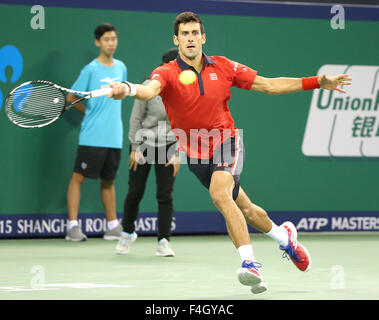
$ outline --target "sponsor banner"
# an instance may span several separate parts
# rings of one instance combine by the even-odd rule
[[[336,157],[379,157],[379,66],[345,65],[324,65],[319,70],[317,74],[319,76],[326,74],[349,74],[353,80],[351,85],[345,87],[346,93],[341,93],[337,91],[319,90],[314,90],[312,98],[306,127],[302,147],[303,154],[307,156]]]
[[[270,217],[275,223],[279,225],[285,221],[290,221],[294,223],[297,228],[298,232],[375,232],[379,231],[379,211],[373,212],[300,212],[273,212],[269,213]],[[49,237],[64,237],[66,233],[67,216],[62,214],[30,214],[26,215],[15,214],[11,215],[1,215],[0,228],[0,238],[26,238]],[[226,234],[226,229],[224,220],[221,214],[217,212],[176,212],[172,222],[172,234]],[[106,229],[106,220],[103,214],[80,214],[79,222],[82,228],[83,232],[89,236],[102,236]],[[136,232],[140,235],[156,235],[158,230],[158,218],[156,213],[141,213],[135,223],[136,227]],[[253,233],[258,232],[249,226],[249,231]],[[123,216],[119,214],[120,222]]]
[[[375,212],[304,212],[282,213],[288,217],[284,220],[289,220],[293,222],[299,232],[375,232],[379,231],[379,211]]]

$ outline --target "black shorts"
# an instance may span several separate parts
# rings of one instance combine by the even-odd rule
[[[231,173],[234,179],[235,185],[233,192],[233,199],[236,200],[238,196],[240,184],[240,175],[242,171],[245,154],[243,142],[241,136],[237,136],[228,139],[219,147],[215,151],[213,157],[208,160],[202,159],[187,158],[189,170],[193,172],[204,186],[209,190],[212,175],[214,171],[226,171]]]
[[[79,173],[86,177],[95,179],[99,178],[106,180],[113,180],[116,178],[119,165],[121,157],[121,149],[100,147],[84,146],[79,145],[77,150],[77,154],[75,163],[74,172]]]

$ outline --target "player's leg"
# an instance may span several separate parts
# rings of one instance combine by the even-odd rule
[[[271,220],[265,210],[251,202],[251,201],[242,188],[240,187],[238,196],[236,200],[236,204],[240,209],[244,216],[248,224],[255,228],[257,230],[263,233],[268,233],[273,230],[272,234],[268,234],[276,240],[282,245],[286,245],[288,242],[288,238],[287,233],[280,229],[275,229],[278,227]]]
[[[278,242],[280,249],[284,251],[291,259],[300,271],[307,271],[311,265],[311,258],[306,248],[297,241],[297,232],[295,226],[290,222],[284,222],[281,226],[277,226],[269,217],[265,210],[251,202],[241,186],[239,192],[236,203],[245,217],[247,223],[259,231],[267,235]]]
[[[245,218],[243,213],[235,201],[237,199],[240,187],[240,175],[242,171],[244,159],[244,148],[242,140],[237,130],[235,137],[226,140],[216,151],[214,155],[215,164],[213,170],[212,180],[216,177],[221,177],[221,172],[228,181],[228,207],[229,215],[233,212],[230,218],[230,225],[228,225],[228,233],[238,238],[234,242],[242,262],[241,268],[237,270],[238,279],[244,285],[250,286],[252,293],[260,293],[266,291],[267,287],[263,280],[263,277],[259,269],[262,265],[255,259]],[[225,196],[220,196],[218,202],[224,202]],[[234,232],[231,228],[235,228]],[[226,185],[224,180],[223,184]]]
[[[243,214],[237,205],[233,198],[233,190],[235,187],[235,181],[230,172],[224,171],[215,171],[212,175],[209,191],[213,202],[218,209],[224,216],[228,233],[241,257],[242,265],[237,271],[239,281],[244,285],[250,286],[253,293],[260,293],[266,291],[267,287],[264,282],[262,275],[259,270],[261,264],[257,262],[254,256],[249,234],[245,218]]]
[[[104,240],[119,240],[122,228],[117,218],[116,203],[116,198],[115,181],[121,157],[121,149],[109,148],[102,148],[100,153],[104,155],[103,165],[100,174],[101,181],[100,186],[101,199],[104,207],[106,219],[107,221],[106,230],[103,236]]]
[[[232,196],[232,191],[235,185],[233,177],[229,172],[223,171],[215,171],[212,175],[209,190],[211,198],[215,206],[224,216],[228,232],[228,233],[236,248],[250,243],[250,238],[245,218],[241,211],[238,207]]]
[[[239,176],[243,168],[244,154],[244,149],[242,140],[237,131],[236,136],[228,139],[221,144],[214,152],[210,167],[212,172],[209,190],[212,200],[215,205],[224,216],[229,234],[237,250],[240,246],[250,244],[250,238],[246,221],[243,214],[235,201],[239,188]]]

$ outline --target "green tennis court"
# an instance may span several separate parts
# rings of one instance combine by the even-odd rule
[[[262,272],[269,290],[259,295],[251,294],[249,288],[241,285],[237,280],[236,271],[240,263],[239,256],[227,235],[173,236],[171,242],[177,257],[169,258],[155,257],[156,238],[149,236],[141,237],[133,244],[131,252],[127,255],[115,255],[116,242],[91,237],[87,242],[73,243],[60,239],[34,239],[2,240],[0,252],[1,269],[0,282],[0,300],[24,300],[28,299],[43,300],[107,299],[118,300],[245,300],[253,299],[282,300],[314,300],[337,299],[370,300],[379,298],[379,281],[378,272],[379,258],[377,251],[379,240],[379,234],[339,235],[300,235],[299,239],[306,246],[312,257],[312,267],[306,274],[297,270],[290,261],[283,259],[276,243],[269,238],[259,234],[251,234],[255,256],[263,265]]]

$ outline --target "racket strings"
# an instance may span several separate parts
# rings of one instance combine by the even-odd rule
[[[51,108],[51,103],[52,101],[51,96],[38,96],[38,98],[29,98],[27,107],[28,107],[27,112],[32,111],[37,114],[37,113],[41,114],[44,113],[48,114],[57,112]],[[25,112],[26,110],[26,105],[25,107],[26,100],[25,102],[24,99],[19,102],[23,105],[22,109],[16,106],[14,111],[17,113],[25,108]],[[59,97],[58,98],[54,98],[53,97],[53,103],[55,104],[59,102]],[[58,100],[55,100],[54,99],[58,99]]]
[[[42,121],[44,120],[49,121],[49,119],[53,118],[60,114],[61,110],[52,110],[51,105],[51,99],[31,99],[26,102],[22,101],[19,103],[23,105],[22,108],[16,107],[10,112],[10,115],[17,121],[21,123],[23,122],[28,123]]]
[[[17,88],[8,98],[5,108],[10,120],[22,126],[39,126],[53,121],[60,116],[65,106],[65,96],[63,92],[51,85],[35,83],[36,84],[30,83]]]

